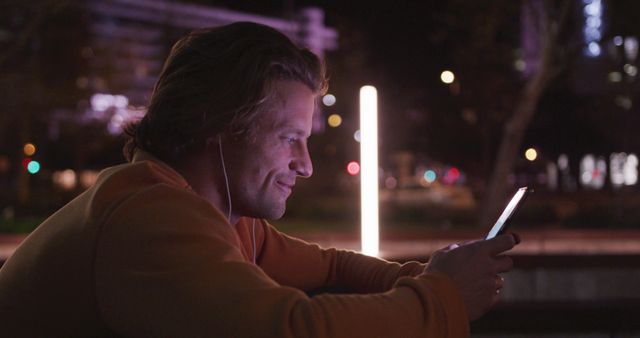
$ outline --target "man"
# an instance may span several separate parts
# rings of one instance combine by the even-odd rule
[[[307,147],[316,97],[326,89],[323,66],[311,52],[294,46],[284,35],[267,27],[250,23],[238,23],[218,28],[195,31],[175,44],[155,87],[145,118],[128,129],[131,139],[125,150],[130,163],[103,170],[95,184],[36,228],[0,271],[0,332],[9,337],[463,337],[469,334],[468,322],[481,316],[496,300],[503,279],[497,275],[512,268],[511,260],[501,254],[517,244],[512,234],[436,251],[428,265],[412,262],[401,265],[347,251],[322,248],[282,234],[264,220],[281,218],[297,177],[310,177],[312,166]],[[349,293],[308,296],[314,289],[341,288]]]

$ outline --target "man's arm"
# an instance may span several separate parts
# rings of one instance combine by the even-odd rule
[[[262,221],[259,230],[259,252],[257,264],[272,278],[281,284],[295,287],[307,291],[328,288],[338,288],[339,290],[357,293],[368,293],[388,291],[400,277],[409,276],[416,276],[423,273],[426,265],[418,262],[409,262],[402,265],[350,251],[331,248],[325,249],[318,246],[287,235],[282,233],[266,222]]]
[[[258,267],[246,261],[241,253],[236,235],[219,212],[197,197],[165,186],[158,186],[130,198],[114,211],[104,225],[97,245],[95,269],[97,301],[102,318],[111,329],[125,336],[182,337],[220,336],[239,337],[275,336],[284,337],[463,337],[468,335],[468,321],[463,301],[455,286],[447,276],[438,272],[402,278],[388,292],[365,295],[322,295],[311,298],[298,289],[284,286],[273,280]]]
[[[336,288],[340,291],[368,293],[388,291],[400,277],[440,272],[448,276],[461,293],[467,308],[470,320],[475,320],[485,313],[490,307],[498,301],[498,295],[496,291],[502,287],[502,278],[497,275],[508,271],[514,266],[510,257],[501,254],[515,246],[520,241],[516,235],[506,234],[487,240],[479,240],[459,245],[455,244],[447,248],[435,251],[428,265],[412,262],[402,265],[348,251],[332,249],[322,249],[315,245],[288,236],[279,232],[267,223],[264,228],[266,233],[262,249],[261,265],[270,276],[280,283],[309,291],[319,288]]]

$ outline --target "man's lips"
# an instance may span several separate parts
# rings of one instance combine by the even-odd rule
[[[290,193],[295,185],[295,183],[289,183],[278,180],[277,179],[276,184],[280,189]]]

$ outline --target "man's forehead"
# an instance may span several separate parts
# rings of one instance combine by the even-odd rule
[[[307,136],[310,134],[313,111],[310,114],[306,112],[296,110],[288,109],[281,107],[281,109],[269,109],[263,112],[263,113],[259,119],[258,124],[269,129],[276,129],[280,130],[285,129],[302,134],[306,134]]]
[[[265,127],[298,129],[303,133],[309,133],[311,128],[312,118],[315,111],[317,95],[313,92],[305,85],[299,82],[289,81],[278,81],[271,96],[265,103],[262,114],[260,114],[259,123]]]

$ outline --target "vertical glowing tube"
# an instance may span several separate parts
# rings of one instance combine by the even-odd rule
[[[361,253],[372,256],[377,256],[379,252],[379,237],[378,186],[378,156],[377,113],[377,91],[375,87],[371,86],[363,86],[360,90],[360,125],[361,139],[360,143],[361,169]]]

